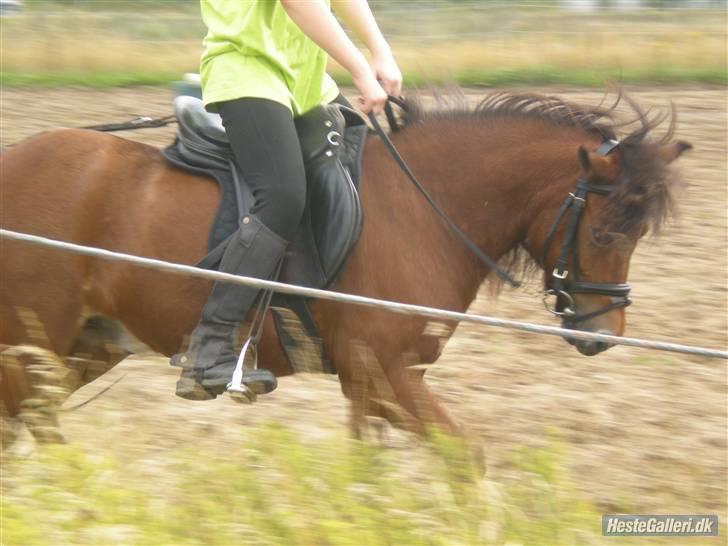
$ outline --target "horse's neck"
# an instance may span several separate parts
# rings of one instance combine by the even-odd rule
[[[576,136],[567,134],[560,139],[553,138],[553,129],[518,127],[518,124],[494,123],[489,126],[478,120],[441,120],[402,133],[397,143],[403,156],[434,198],[475,243],[491,257],[497,260],[524,241],[533,218],[543,216],[543,210],[552,208],[553,186],[562,184],[576,175]],[[544,192],[545,187],[552,191]]]

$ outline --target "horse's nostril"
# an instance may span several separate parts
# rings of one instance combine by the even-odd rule
[[[605,351],[614,345],[605,341],[598,341],[596,340],[591,343],[593,343],[594,350],[598,353]],[[604,335],[614,335],[614,332],[603,329],[599,329],[596,333]]]
[[[612,347],[612,344],[604,341],[592,340],[585,340],[583,341],[577,341],[575,344],[580,353],[586,356],[593,356],[605,351]],[[594,333],[606,335],[614,335],[613,332],[605,330],[600,330]]]
[[[597,343],[600,352],[611,348],[614,344],[604,341],[598,341]],[[604,335],[615,336],[615,332],[609,330],[603,329],[599,329],[596,333]]]

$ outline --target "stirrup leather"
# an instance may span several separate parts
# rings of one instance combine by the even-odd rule
[[[247,338],[240,352],[231,380],[227,385],[226,390],[234,401],[241,403],[250,404],[255,402],[258,394],[264,394],[276,388],[275,379],[272,389],[268,389],[263,382],[261,391],[259,391],[242,382],[247,369],[249,374],[257,369],[257,344],[261,338],[266,315],[269,309],[273,293],[271,289],[263,290],[256,309],[255,314],[249,329]],[[252,365],[249,369],[245,367],[245,358],[249,351],[252,357]],[[276,268],[274,278],[278,278],[283,260],[281,259]],[[257,383],[253,380],[252,385]]]

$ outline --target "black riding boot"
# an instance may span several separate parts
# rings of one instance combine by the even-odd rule
[[[216,281],[207,302],[203,308],[201,318],[191,335],[190,344],[186,353],[172,356],[172,364],[183,368],[175,390],[178,397],[194,400],[205,400],[214,398],[225,391],[234,371],[239,356],[233,348],[233,337],[238,325],[243,322],[260,291],[252,287]],[[221,260],[220,271],[246,276],[268,279],[273,275],[288,243],[269,229],[253,213],[241,218],[239,229],[231,239]],[[242,382],[257,394],[263,394],[274,390],[277,385],[276,377],[269,371],[261,369],[245,369]]]

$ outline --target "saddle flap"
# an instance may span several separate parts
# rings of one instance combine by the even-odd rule
[[[340,272],[358,239],[362,226],[362,213],[356,184],[350,173],[358,174],[367,127],[363,120],[353,111],[344,113],[344,106],[330,104],[315,109],[295,120],[305,160],[307,180],[307,204],[300,228],[290,245],[283,263],[280,278],[282,282],[318,288],[327,287]],[[201,101],[195,97],[181,96],[175,99],[175,109],[180,124],[176,142],[163,151],[164,156],[176,166],[212,177],[220,186],[222,197],[208,240],[209,253],[198,265],[208,268],[216,268],[228,237],[237,229],[237,220],[253,206],[252,194],[243,177],[232,161],[232,153],[219,115],[206,112]],[[347,121],[355,126],[345,127]]]
[[[340,148],[345,128],[345,119],[337,103],[328,105],[321,105],[294,119],[296,130],[298,135],[304,162],[306,164],[321,155],[330,152],[329,158]]]

